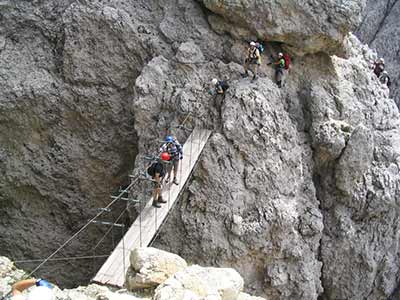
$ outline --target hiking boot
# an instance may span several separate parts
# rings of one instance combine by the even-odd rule
[[[247,71],[243,74],[242,75],[243,79],[244,78],[249,76],[249,73]]]
[[[156,208],[161,208],[161,204],[160,206],[157,201],[153,201],[152,206]]]
[[[255,74],[252,78],[251,82],[253,82],[257,80],[257,76]]]
[[[167,201],[166,201],[161,197],[163,196],[159,196],[157,201],[159,202],[157,203],[167,203]]]
[[[179,185],[179,183],[175,177],[173,180],[173,182],[175,185]]]

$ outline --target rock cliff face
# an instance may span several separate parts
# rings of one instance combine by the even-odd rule
[[[377,1],[369,0],[366,7],[363,20],[357,32],[357,34],[362,41],[370,45],[370,47],[376,49],[378,53],[378,55],[384,57],[386,62],[386,67],[390,75],[393,82],[392,91],[392,96],[395,100],[398,106],[400,107],[400,87],[399,83],[400,79],[400,32],[399,28],[400,24],[400,2],[396,0],[381,0]]]
[[[400,140],[399,113],[394,101],[367,68],[372,53],[352,36],[345,38],[347,31],[355,29],[363,3],[359,1],[321,1],[289,1],[279,5],[272,1],[241,1],[132,0],[128,1],[44,1],[38,2],[2,1],[0,69],[3,88],[0,95],[1,186],[0,225],[1,253],[18,257],[46,256],[109,200],[108,194],[122,184],[134,162],[136,170],[142,169],[142,156],[156,151],[160,140],[170,131],[184,142],[188,132],[174,128],[191,112],[186,127],[203,126],[214,131],[187,189],[154,245],[181,255],[190,263],[236,268],[244,278],[245,290],[272,299],[386,299],[397,286],[399,249],[398,240],[400,185]],[[293,66],[282,90],[273,81],[273,70],[267,65],[268,55],[264,56],[259,79],[255,82],[241,78],[244,40],[252,37],[270,40],[268,51],[287,49],[304,56],[293,56]],[[87,253],[103,233],[95,227],[64,254]],[[212,77],[229,78],[230,87],[225,97],[212,97],[206,92]],[[102,249],[105,253],[112,245],[108,239]],[[63,283],[77,283],[70,278],[61,278]],[[327,55],[335,53],[345,58]]]

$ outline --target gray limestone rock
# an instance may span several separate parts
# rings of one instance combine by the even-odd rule
[[[202,0],[205,7],[222,17],[209,17],[210,23],[217,32],[230,32],[234,37],[247,39],[252,37],[267,41],[283,42],[291,46],[293,50],[299,53],[314,53],[322,51],[330,53],[338,53],[342,42],[347,33],[355,29],[361,20],[360,15],[365,5],[365,1],[338,1],[334,0],[312,1],[288,1],[280,2],[268,0],[235,0],[222,2],[218,0]]]
[[[125,183],[129,170],[143,171],[145,155],[157,153],[160,141],[171,132],[183,143],[190,132],[177,126],[188,117],[184,126],[209,128],[213,132],[194,173],[179,201],[154,243],[158,247],[177,253],[191,263],[235,268],[243,276],[245,291],[271,299],[290,300],[387,299],[398,285],[398,241],[400,185],[400,138],[399,112],[387,89],[379,83],[368,68],[373,53],[351,36],[342,43],[347,31],[357,24],[363,1],[292,1],[288,2],[258,1],[258,10],[253,10],[255,1],[224,1],[224,5],[217,5],[217,1],[172,0],[86,1],[18,1],[1,2],[0,39],[0,231],[1,253],[18,259],[41,258],[51,253],[109,201],[109,194]],[[267,55],[263,56],[258,81],[241,77],[245,40],[255,37],[282,42],[273,49],[290,48],[307,56],[293,56],[292,68],[282,89],[277,89]],[[88,279],[98,269],[91,262],[50,264],[37,275],[55,276],[64,285],[73,285]],[[89,254],[106,229],[94,226],[63,251],[62,256]],[[209,96],[211,78],[228,79],[230,87],[224,96]],[[126,207],[119,203],[105,219],[111,221]],[[107,254],[113,246],[109,236],[100,247]],[[323,53],[344,52],[346,59]],[[201,2],[214,12],[204,9]]]
[[[205,59],[201,50],[193,41],[188,42],[182,43],[178,49],[176,56],[177,61],[183,64],[190,64],[203,63]]]

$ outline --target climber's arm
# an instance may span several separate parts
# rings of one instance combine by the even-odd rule
[[[23,291],[35,285],[36,283],[36,279],[28,279],[26,280],[22,280],[15,283],[12,287],[12,294],[13,296],[21,294]]]

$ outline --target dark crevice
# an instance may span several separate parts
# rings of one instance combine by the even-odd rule
[[[313,155],[314,164],[313,168],[312,181],[315,188],[315,195],[316,199],[319,204],[319,209],[322,215],[323,229],[321,233],[321,238],[319,242],[317,253],[317,260],[322,263],[321,269],[320,282],[323,287],[324,280],[324,264],[322,254],[322,237],[326,228],[324,223],[325,219],[324,217],[322,204],[323,200],[323,185],[321,181],[321,174],[323,174],[319,169],[318,164],[315,160],[316,154],[316,149],[313,148],[312,143],[312,135],[311,137],[312,130],[313,118],[310,106],[311,104],[310,98],[311,92],[311,87],[309,82],[304,81],[298,95],[301,102],[301,106],[304,120],[304,130],[309,138],[309,142]],[[325,288],[324,292],[318,296],[317,300],[321,300],[325,299]]]

